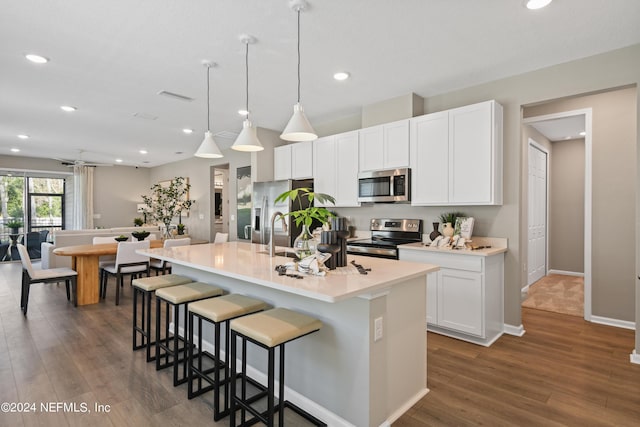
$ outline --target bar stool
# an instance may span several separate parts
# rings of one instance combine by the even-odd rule
[[[288,407],[315,425],[320,426],[327,425],[284,398],[284,383],[285,356],[284,347],[286,343],[319,330],[322,326],[322,322],[309,316],[283,308],[276,308],[269,310],[235,319],[230,322],[231,332],[231,393],[230,426],[236,426],[236,412],[239,408],[242,413],[240,426],[251,425],[260,420],[268,426],[273,426],[275,411],[279,412],[279,426],[284,426],[284,408]],[[267,387],[261,386],[258,394],[250,397],[246,395],[246,368],[247,358],[246,347],[247,340],[260,347],[268,350],[268,358]],[[236,383],[238,375],[236,369],[237,337],[241,338],[242,346],[241,375],[241,396],[236,395]],[[279,395],[278,404],[275,403],[275,348],[279,348]],[[267,410],[260,412],[250,404],[267,395]],[[245,411],[250,412],[254,417],[245,422]]]
[[[191,344],[188,340],[188,331],[187,320],[189,303],[204,299],[221,295],[223,290],[215,286],[201,282],[194,282],[186,284],[158,289],[156,293],[156,337],[155,341],[156,353],[156,371],[173,366],[173,383],[175,387],[187,381],[187,349]],[[179,313],[181,305],[184,309],[183,324],[183,338],[179,337],[180,319]],[[164,339],[161,333],[161,308],[163,304],[165,309]],[[169,331],[171,306],[173,310],[174,328],[172,338]],[[182,361],[183,374],[179,377],[179,365]],[[178,344],[183,341],[183,347]],[[182,358],[179,357],[182,352]]]
[[[194,345],[189,346],[188,373],[188,398],[190,399],[214,389],[214,420],[216,421],[229,414],[229,395],[228,390],[229,378],[230,320],[263,310],[267,305],[264,301],[238,294],[231,294],[202,300],[189,304],[188,308],[189,314],[189,343],[194,344],[194,321],[197,316],[198,324],[198,335],[197,342],[198,352],[196,361],[193,353]],[[203,334],[203,321],[214,324],[214,355],[202,349]],[[220,354],[221,328],[222,323],[225,323],[225,361],[221,360]],[[214,365],[206,370],[203,366],[203,360],[206,356]],[[224,400],[222,410],[220,408],[220,387],[224,387]],[[203,387],[202,380],[208,382],[207,386]],[[223,379],[220,378],[220,370],[223,370]],[[194,383],[197,379],[197,387],[194,391]]]
[[[149,362],[155,360],[155,355],[151,357],[151,346],[155,345],[155,341],[151,341],[151,306],[152,294],[158,289],[168,287],[181,285],[193,282],[192,280],[186,277],[173,274],[168,275],[134,279],[132,283],[134,291],[133,296],[133,352],[146,347],[146,361]],[[138,326],[138,296],[141,295],[141,324]],[[138,336],[142,340],[138,345]]]

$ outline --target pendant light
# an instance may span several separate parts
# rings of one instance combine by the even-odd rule
[[[256,39],[249,35],[240,35],[240,41],[246,45],[245,59],[246,81],[246,108],[247,114],[245,119],[243,122],[243,128],[231,148],[238,151],[250,152],[261,151],[264,149],[257,136],[257,130],[253,125],[249,119],[249,75],[248,58],[249,44],[255,43]]]
[[[308,4],[305,0],[291,0],[290,5],[291,9],[297,12],[297,46],[298,62],[297,75],[298,79],[297,94],[297,102],[293,108],[293,114],[284,130],[280,136],[283,140],[299,142],[300,141],[311,141],[317,139],[317,135],[304,113],[303,107],[300,102],[300,13],[307,8]]]
[[[207,131],[205,132],[205,136],[200,146],[194,155],[197,157],[206,158],[222,158],[223,155],[216,143],[210,130],[210,69],[215,65],[213,62],[205,60],[201,62],[207,69]]]

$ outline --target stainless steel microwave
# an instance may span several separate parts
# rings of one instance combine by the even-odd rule
[[[396,202],[401,203],[410,201],[410,180],[411,170],[408,168],[397,169],[377,171],[363,172],[358,175],[358,202]]]

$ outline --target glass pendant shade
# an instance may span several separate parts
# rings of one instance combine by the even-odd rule
[[[250,152],[262,151],[264,148],[260,142],[257,136],[257,129],[253,125],[250,120],[247,119],[243,121],[243,128],[231,148],[237,151]]]
[[[223,155],[216,143],[210,130],[205,132],[205,137],[195,154],[196,157],[207,158],[222,158]]]
[[[284,140],[297,142],[306,141],[312,141],[317,139],[317,135],[304,113],[303,107],[299,102],[294,105],[294,111],[292,116],[280,137],[280,138]]]

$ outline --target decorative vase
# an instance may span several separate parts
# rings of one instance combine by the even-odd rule
[[[172,239],[173,237],[170,230],[170,222],[167,222],[163,224],[165,225],[164,232],[164,240],[168,239]]]
[[[318,242],[317,240],[310,231],[308,225],[302,225],[302,232],[298,235],[294,241],[293,248],[299,258],[301,259],[311,255],[315,254]]]
[[[443,235],[446,237],[452,237],[454,234],[454,229],[452,225],[452,223],[448,222],[444,224],[443,229]]]
[[[431,241],[434,241],[437,237],[441,235],[441,234],[438,230],[439,226],[439,222],[434,222],[432,223],[433,227],[433,231],[432,231],[429,236]]]

